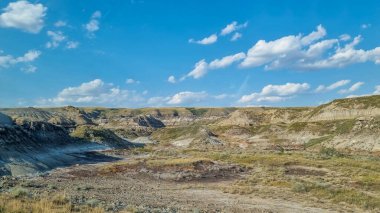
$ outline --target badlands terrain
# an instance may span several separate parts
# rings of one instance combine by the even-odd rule
[[[341,99],[316,107],[284,108],[257,107],[251,108],[156,108],[128,109],[64,107],[60,108],[32,108],[0,109],[0,201],[0,212],[380,212],[380,95],[346,99]]]

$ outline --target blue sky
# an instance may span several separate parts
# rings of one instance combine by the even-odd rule
[[[234,1],[116,0],[66,0],[14,1],[2,0],[0,6],[0,107],[49,106],[62,106],[67,105],[84,106],[131,107],[166,106],[313,106],[338,98],[376,94],[380,94],[380,2],[376,1],[310,0],[259,1],[247,0]]]

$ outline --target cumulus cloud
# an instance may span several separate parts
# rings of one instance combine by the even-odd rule
[[[176,83],[176,79],[173,75],[168,77],[168,82],[170,83],[174,83],[172,84]]]
[[[102,15],[100,11],[95,11],[92,15],[90,21],[84,26],[87,32],[89,37],[93,37],[95,36],[95,32],[99,30],[100,28],[100,24],[99,19],[100,19]]]
[[[189,38],[189,43],[194,43],[203,45],[207,45],[212,44],[216,42],[217,42],[218,38],[219,37],[215,34],[213,34],[200,40],[190,39]]]
[[[6,68],[12,65],[20,64],[25,63],[29,63],[35,61],[41,54],[41,52],[36,50],[30,50],[22,56],[18,57],[15,57],[11,55],[0,55],[0,67]]]
[[[98,104],[105,105],[125,105],[126,103],[137,102],[142,101],[142,99],[137,93],[133,91],[123,90],[116,87],[112,84],[105,83],[100,79],[96,79],[89,82],[82,83],[81,85],[74,87],[69,87],[64,89],[58,93],[56,97],[48,99],[43,99],[38,102],[42,105],[60,105],[58,106],[67,105],[94,105]]]
[[[268,85],[263,88],[262,88],[261,92],[252,93],[248,95],[245,95],[240,98],[238,102],[244,104],[254,102],[278,102],[286,100],[292,98],[294,95],[302,93],[308,90],[309,90],[310,86],[308,83],[287,83],[283,85]]]
[[[229,24],[224,28],[221,30],[220,35],[224,36],[236,31],[247,27],[248,26],[248,22],[242,23],[244,24],[239,24],[235,21],[233,21],[233,22]]]
[[[335,82],[328,86],[323,85],[319,85],[315,91],[315,92],[319,93],[321,92],[325,92],[337,89],[338,88],[346,85],[350,83],[352,81],[350,80],[342,80]]]
[[[203,59],[198,62],[194,65],[194,69],[191,71],[184,77],[180,80],[183,80],[189,77],[191,77],[195,79],[199,79],[207,74],[209,70],[215,70],[225,68],[231,65],[236,62],[243,60],[245,58],[245,54],[241,52],[233,55],[223,57],[223,58],[214,60],[209,63],[207,63],[205,59]]]
[[[321,40],[326,36],[327,32],[323,26],[319,25],[316,30],[305,36],[301,35],[290,35],[271,41],[260,40],[251,48],[247,51],[247,56],[240,65],[242,67],[257,67],[264,66],[266,70],[283,69],[314,70],[332,68],[339,68],[347,66],[351,64],[369,62],[380,63],[380,46],[370,50],[356,49],[356,47],[362,40],[361,36],[355,37],[351,42],[344,45],[340,44],[341,39],[331,39]],[[347,35],[342,40],[348,40]]]
[[[43,6],[41,3],[33,4],[27,1],[23,0],[9,3],[7,7],[3,9],[3,13],[0,16],[0,27],[20,29],[21,30],[30,33],[39,33],[43,27],[44,23],[44,18],[46,14],[47,7]]]
[[[197,103],[204,100],[208,97],[208,94],[205,92],[204,91],[200,92],[194,92],[186,91],[184,92],[180,92],[172,96],[167,102],[167,104],[173,105],[190,104]]]
[[[338,92],[341,94],[345,94],[354,92],[358,90],[358,88],[359,90],[361,86],[364,85],[364,82],[358,82],[354,84],[349,88],[347,89],[343,89]]]

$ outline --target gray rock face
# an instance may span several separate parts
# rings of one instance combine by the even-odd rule
[[[159,128],[165,127],[164,123],[161,121],[157,119],[150,115],[145,115],[147,116],[139,116],[133,119],[134,121],[135,122],[140,126],[148,127]]]

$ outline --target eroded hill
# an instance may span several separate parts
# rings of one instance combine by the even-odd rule
[[[2,174],[21,174],[38,171],[42,171],[62,165],[69,164],[70,159],[65,155],[54,155],[49,158],[55,158],[55,163],[44,155],[41,159],[34,153],[50,153],[59,146],[61,151],[71,146],[69,150],[121,148],[151,143],[167,147],[179,148],[210,147],[220,149],[265,150],[316,150],[322,147],[332,147],[338,150],[376,154],[380,152],[380,96],[369,96],[356,98],[336,100],[330,103],[315,107],[293,108],[271,108],[267,107],[245,108],[154,108],[132,109],[78,108],[70,106],[59,108],[34,108],[0,109],[0,136],[1,156],[0,163]]]

